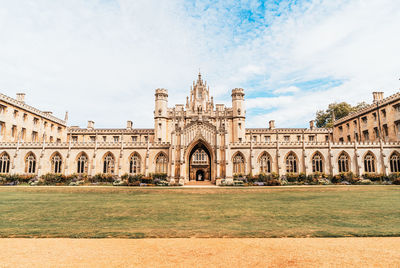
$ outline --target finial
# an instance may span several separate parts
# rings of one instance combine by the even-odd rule
[[[67,123],[68,119],[68,111],[66,111],[65,114],[64,121],[66,121]]]

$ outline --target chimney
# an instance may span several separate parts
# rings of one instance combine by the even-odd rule
[[[96,122],[89,120],[87,125],[87,129],[94,129],[94,123]]]
[[[127,129],[132,129],[133,123],[132,121],[128,120],[127,123]]]
[[[269,123],[269,129],[275,129],[275,120],[270,120]]]
[[[314,128],[314,120],[311,120],[309,123],[310,129],[313,130]]]
[[[16,99],[21,102],[24,103],[25,101],[24,102],[25,94],[26,93],[17,93],[16,95]]]
[[[384,92],[373,92],[373,102],[376,103],[383,100],[384,96]]]

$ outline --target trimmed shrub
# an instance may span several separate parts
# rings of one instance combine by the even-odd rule
[[[361,179],[358,183],[362,185],[368,185],[372,184],[372,181],[368,179]]]
[[[118,179],[118,177],[116,177],[110,174],[99,173],[89,178],[89,182],[94,183],[113,183],[114,180]]]
[[[141,180],[144,176],[145,175],[140,174],[132,175],[125,173],[127,174],[122,175],[121,178],[122,180],[126,181],[129,185],[134,184],[136,185],[132,185],[134,186],[138,186],[139,185]],[[139,184],[137,185],[136,184],[136,182],[139,182]]]
[[[394,180],[395,182],[395,180],[400,178],[400,173],[391,173],[388,177],[389,180],[393,182]]]
[[[392,183],[392,184],[396,185],[400,185],[400,178],[397,178],[393,180]]]
[[[151,177],[142,177],[140,180],[141,184],[147,184],[145,185],[149,184],[153,184],[153,178]]]
[[[299,174],[293,173],[287,173],[285,177],[283,178],[286,179],[288,183],[293,183],[298,182]]]
[[[42,185],[50,185],[65,184],[69,184],[72,178],[64,176],[65,175],[59,174],[49,173],[40,177],[39,184]]]
[[[250,172],[246,177],[247,182],[249,183],[253,183],[257,181],[258,181],[258,176],[253,176]]]
[[[346,173],[341,173],[332,177],[331,178],[331,182],[336,184],[337,183],[341,183],[345,181],[349,183],[350,184],[355,184],[361,179],[353,173],[352,172],[348,172]]]
[[[384,175],[385,174],[370,173],[366,173],[362,175],[363,179],[369,180],[373,182],[379,182],[388,181],[389,179],[389,177]]]
[[[277,179],[269,179],[268,181],[267,179],[266,185],[269,186],[280,186],[281,184],[281,182]]]
[[[0,184],[4,184],[15,185],[25,183],[29,183],[30,180],[36,176],[34,175],[28,175],[10,174],[4,174],[0,175]]]
[[[154,173],[150,175],[152,176],[150,177],[154,180],[157,179],[162,180],[166,180],[167,176],[167,174],[165,173]]]

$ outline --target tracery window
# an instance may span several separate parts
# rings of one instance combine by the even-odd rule
[[[374,173],[375,171],[375,156],[370,152],[368,152],[364,158],[364,171],[367,173]]]
[[[158,173],[167,173],[167,167],[168,161],[166,155],[163,153],[162,153],[158,155],[156,159],[156,167],[155,172]]]
[[[77,173],[80,174],[87,174],[88,172],[88,158],[86,154],[83,153],[78,157],[77,162]]]
[[[323,161],[322,157],[320,153],[315,153],[312,159],[312,167],[313,173],[319,172],[322,173],[323,171]]]
[[[193,153],[192,158],[192,164],[207,164],[208,162],[208,156],[206,152],[202,149],[198,149]]]
[[[349,172],[350,168],[349,167],[349,159],[347,154],[343,152],[342,152],[339,157],[338,160],[338,165],[339,173],[348,172]]]
[[[260,158],[260,173],[271,173],[271,159],[269,155],[265,152],[264,152]]]
[[[245,163],[244,156],[240,153],[238,153],[234,156],[233,161],[233,173],[236,174],[245,174]]]
[[[400,154],[397,152],[395,152],[391,155],[390,160],[390,169],[392,173],[396,173],[400,172]]]
[[[36,158],[34,154],[33,153],[29,153],[26,157],[25,160],[25,172],[29,174],[34,174],[36,170]]]
[[[129,173],[132,174],[140,174],[141,170],[141,166],[140,157],[137,153],[134,153],[130,159],[130,164]]]
[[[9,173],[10,165],[10,158],[8,154],[4,152],[0,156],[0,173],[4,174]]]
[[[61,156],[57,153],[51,158],[51,169],[53,173],[61,173],[62,160]]]
[[[108,174],[114,174],[115,168],[115,163],[114,156],[110,153],[108,153],[104,158],[103,169],[103,173]]]
[[[287,157],[286,160],[286,169],[287,173],[297,173],[298,171],[297,157],[296,156],[292,151]]]

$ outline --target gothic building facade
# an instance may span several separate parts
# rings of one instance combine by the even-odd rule
[[[350,140],[339,139],[336,129],[322,129],[314,127],[312,120],[309,128],[276,128],[273,119],[265,128],[246,128],[245,92],[240,87],[232,90],[232,104],[230,108],[222,104],[215,104],[208,85],[199,74],[192,86],[185,105],[168,106],[168,93],[166,89],[155,89],[154,129],[135,129],[129,120],[125,129],[96,129],[93,121],[89,121],[87,128],[67,127],[67,114],[64,120],[56,118],[49,112],[42,112],[24,103],[24,94],[18,94],[16,100],[0,93],[0,173],[33,174],[40,176],[47,173],[78,174],[94,175],[98,173],[106,173],[120,176],[126,173],[149,175],[153,173],[166,173],[170,179],[187,181],[205,180],[214,181],[219,178],[231,178],[236,174],[246,174],[275,173],[282,175],[289,173],[301,173],[310,174],[318,172],[334,175],[343,172],[352,172],[360,175],[364,173],[379,173],[388,174],[400,171],[400,143],[398,139]],[[387,117],[398,118],[396,114]],[[398,113],[398,109],[389,110]]]

